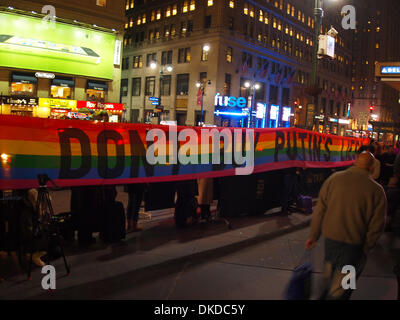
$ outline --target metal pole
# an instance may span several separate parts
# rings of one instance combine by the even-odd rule
[[[313,89],[317,89],[317,82],[318,56],[319,40],[320,30],[322,23],[323,12],[322,5],[322,0],[315,0],[314,14],[315,18],[315,23],[314,46],[313,57],[312,80],[312,85]],[[318,96],[315,92],[314,101],[314,110],[318,110],[317,106],[318,102]],[[308,109],[306,106],[306,115],[305,119],[306,123],[306,127],[308,127]]]
[[[201,88],[201,94],[202,92],[201,101],[201,124],[205,123],[204,122],[203,115],[203,107],[204,91],[204,86],[202,83]]]

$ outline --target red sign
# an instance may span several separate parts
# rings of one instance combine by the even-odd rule
[[[54,113],[68,113],[70,109],[52,109],[51,112]]]
[[[92,109],[98,109],[112,111],[123,111],[123,104],[117,103],[103,103],[91,101],[77,101],[77,108],[79,109],[83,108]]]

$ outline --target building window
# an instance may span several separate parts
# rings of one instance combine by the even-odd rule
[[[170,17],[171,15],[171,8],[172,7],[168,6],[165,13],[165,17]]]
[[[172,10],[172,14],[173,16],[177,15],[177,4],[174,4]]]
[[[191,0],[190,3],[190,11],[194,11],[195,9],[195,0]]]
[[[132,96],[140,96],[141,92],[141,78],[133,78],[132,81]]]
[[[188,20],[187,24],[188,30],[188,32],[193,32],[193,20]]]
[[[106,7],[106,0],[96,0],[96,4],[97,6]]]
[[[138,56],[134,56],[133,59],[133,68],[135,69],[144,67],[143,66],[143,64],[142,55]]]
[[[191,59],[190,48],[180,48],[178,52],[178,63],[189,63]]]
[[[226,96],[230,96],[231,94],[231,74],[225,74],[224,92],[225,97]]]
[[[176,34],[176,29],[174,24],[173,23],[170,27],[170,33],[171,37],[174,37]]]
[[[205,16],[204,28],[207,29],[211,27],[211,15],[207,15],[209,16]]]
[[[182,8],[182,13],[187,13],[188,11],[188,1],[184,1]]]
[[[160,39],[160,33],[159,28],[155,28],[155,39]]]
[[[150,67],[151,62],[154,62],[152,61],[156,62],[156,53],[149,53],[151,54],[147,54],[146,63],[146,67]]]
[[[177,89],[176,94],[179,95],[188,95],[189,83],[189,74],[178,74],[177,77]]]
[[[154,96],[155,88],[155,77],[153,76],[151,77],[146,77],[145,90],[145,95],[148,96]]]
[[[201,61],[203,62],[208,61],[208,51],[207,51],[203,49],[202,48],[201,57]]]
[[[228,21],[229,26],[229,30],[234,30],[234,19],[233,17],[229,17],[229,23]]]
[[[151,21],[154,21],[155,19],[155,13],[154,9],[151,13]]]
[[[262,22],[263,22],[264,18],[263,15],[263,11],[261,10],[259,10],[259,21]]]
[[[254,18],[255,14],[254,13],[254,6],[250,5],[249,10],[250,8],[249,13],[250,17]]]
[[[232,63],[233,59],[233,51],[232,47],[227,47],[226,52],[226,62],[231,63]]]
[[[163,51],[162,54],[161,64],[164,65],[168,65],[172,64],[172,52],[173,54],[172,50],[168,50],[170,51]]]
[[[120,96],[123,97],[127,96],[128,94],[128,79],[122,79],[121,82],[121,87]]]
[[[244,4],[244,11],[243,11],[245,15],[248,15],[249,11],[248,4],[246,1]]]
[[[159,9],[158,8],[156,16],[156,20],[160,20],[161,18],[161,10]]]
[[[164,37],[168,37],[170,33],[170,28],[167,24],[165,27],[164,25]]]
[[[161,96],[170,96],[171,92],[171,76],[169,75],[165,75],[161,77],[160,82],[160,90]]]
[[[207,3],[207,5],[208,7],[213,6],[213,0],[208,0]]]
[[[129,68],[129,57],[126,57],[122,59],[122,67],[121,65],[122,70],[125,70]]]
[[[229,7],[231,8],[235,8],[235,2],[232,0],[230,0],[229,3]]]

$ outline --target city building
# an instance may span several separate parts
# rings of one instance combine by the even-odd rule
[[[157,122],[161,120],[172,120],[181,125],[197,125],[201,120],[201,104],[204,110],[203,122],[207,124],[238,126],[279,127],[294,125],[303,127],[307,125],[319,131],[344,135],[351,125],[348,117],[351,106],[351,55],[353,30],[341,30],[341,5],[327,2],[321,31],[324,35],[333,25],[339,32],[336,41],[336,52],[333,59],[325,57],[318,62],[318,84],[323,90],[315,108],[313,98],[306,89],[311,87],[311,80],[315,27],[313,1],[293,0],[261,0],[255,1],[233,0],[177,0],[173,1],[127,0],[122,74],[121,99],[128,106],[127,118],[132,122]],[[251,124],[248,116],[252,110]]]
[[[120,97],[122,49],[124,26],[124,0],[90,0],[82,1],[74,0],[64,1],[58,0],[40,1],[0,0],[0,113],[51,118],[90,118],[95,114],[108,112],[111,121],[121,121],[124,115]]]
[[[381,81],[374,71],[380,62],[400,61],[400,43],[396,40],[400,30],[400,22],[397,18],[400,14],[400,2],[396,0],[378,1],[372,0],[356,1],[357,11],[357,29],[354,35],[354,43],[352,72],[353,108],[350,116],[354,119],[352,129],[357,132],[369,132],[374,139],[393,141],[393,126],[400,121],[399,102],[399,93],[384,81]]]

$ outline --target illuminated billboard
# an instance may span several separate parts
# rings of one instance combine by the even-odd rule
[[[108,79],[112,79],[114,51],[116,38],[115,34],[98,31],[61,23],[45,22],[38,18],[1,12],[0,17],[0,66],[33,70],[38,71],[46,71]]]

